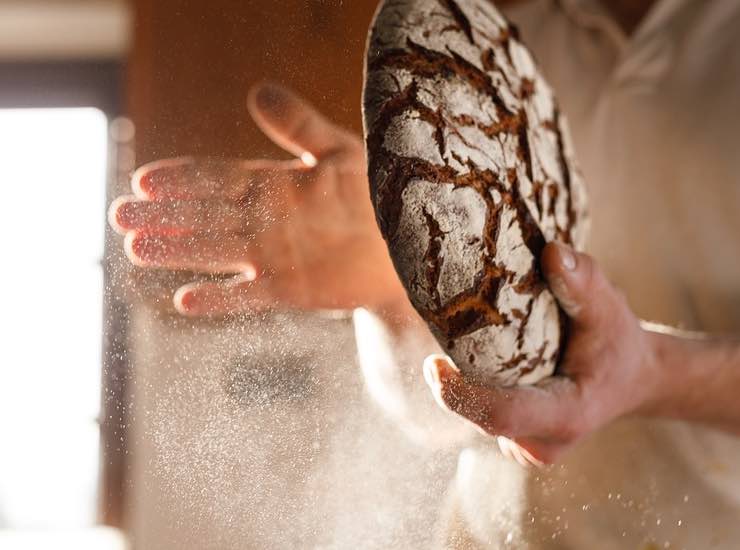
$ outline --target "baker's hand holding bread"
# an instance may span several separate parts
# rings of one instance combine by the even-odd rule
[[[423,0],[400,0],[382,3],[372,24],[368,44],[363,102],[371,193],[380,228],[411,302],[449,357],[433,356],[425,362],[425,375],[439,403],[498,438],[503,449],[521,460],[551,462],[576,441],[621,416],[634,413],[708,422],[740,433],[740,407],[731,395],[740,385],[740,355],[734,343],[716,343],[647,331],[589,256],[581,253],[588,228],[587,201],[564,116],[553,92],[518,33],[489,1],[475,0],[441,3]],[[713,399],[697,400],[697,387]],[[713,393],[707,392],[707,379],[715,385]]]
[[[544,250],[541,264],[552,291],[569,318],[569,339],[555,376],[547,378],[535,385],[496,388],[465,382],[448,358],[441,356],[429,356],[424,365],[425,377],[440,405],[462,415],[487,433],[498,436],[502,450],[520,460],[523,456],[530,461],[553,462],[561,453],[582,437],[620,416],[631,413],[659,413],[664,406],[662,394],[675,375],[659,363],[656,334],[645,331],[629,308],[622,294],[611,285],[591,258],[562,245],[550,244]]]
[[[558,244],[549,244],[542,254],[542,268],[559,303],[569,317],[569,340],[556,375],[531,386],[492,388],[465,382],[447,357],[430,355],[424,363],[425,378],[440,405],[466,418],[486,433],[497,436],[502,450],[520,462],[551,463],[576,442],[620,416],[634,414],[672,418],[702,423],[740,435],[740,403],[736,397],[740,382],[740,343],[735,339],[712,338],[696,333],[688,333],[639,321],[631,311],[622,293],[613,287],[590,257]]]
[[[273,307],[312,308],[350,308],[364,303],[380,307],[403,300],[403,291],[393,270],[384,243],[378,233],[368,195],[363,145],[355,136],[332,124],[302,99],[278,85],[264,84],[252,90],[247,101],[250,114],[267,136],[297,157],[290,161],[245,160],[225,161],[180,158],[153,162],[137,170],[132,179],[133,195],[118,198],[110,207],[109,218],[114,228],[124,234],[127,255],[136,266],[200,272],[236,274],[228,283],[205,282],[188,284],[175,292],[175,306],[181,313],[192,316],[229,314]]]

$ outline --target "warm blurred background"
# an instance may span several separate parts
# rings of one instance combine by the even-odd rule
[[[284,156],[259,133],[246,114],[245,99],[249,85],[268,78],[297,89],[336,121],[359,132],[362,53],[375,0],[129,0],[0,0],[0,173],[4,196],[0,202],[0,245],[6,254],[1,272],[0,421],[0,547],[4,550],[49,548],[100,549],[197,549],[325,547],[425,547],[430,540],[422,503],[444,490],[446,475],[437,486],[426,482],[452,463],[443,456],[431,464],[420,450],[407,444],[364,394],[347,316],[281,314],[266,318],[216,323],[183,321],[169,310],[171,292],[181,280],[169,274],[136,273],[120,255],[120,241],[105,228],[105,208],[113,196],[126,192],[132,168],[153,159],[185,154],[234,157]],[[392,444],[395,478],[377,466],[388,459]]]

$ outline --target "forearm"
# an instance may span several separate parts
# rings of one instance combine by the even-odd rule
[[[695,422],[705,423],[732,433],[740,434],[740,338],[719,337],[698,333],[690,333],[653,326],[646,326],[659,374],[653,412],[660,415]]]

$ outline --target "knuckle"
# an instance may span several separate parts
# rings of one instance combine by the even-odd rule
[[[573,442],[577,440],[580,434],[580,427],[574,422],[569,420],[561,424],[556,435],[557,439],[564,442],[569,443]]]
[[[591,294],[596,296],[613,295],[614,288],[610,282],[594,260],[590,256],[584,255],[581,257],[586,258],[584,270],[584,279],[585,289]]]
[[[570,414],[564,414],[557,428],[556,438],[566,443],[571,443],[576,441],[584,434],[584,422],[582,421],[582,417]]]

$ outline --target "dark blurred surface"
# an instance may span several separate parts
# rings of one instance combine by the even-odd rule
[[[121,110],[121,86],[122,64],[120,60],[72,60],[0,62],[0,106],[5,108],[72,107],[98,107],[110,117],[118,116]]]

